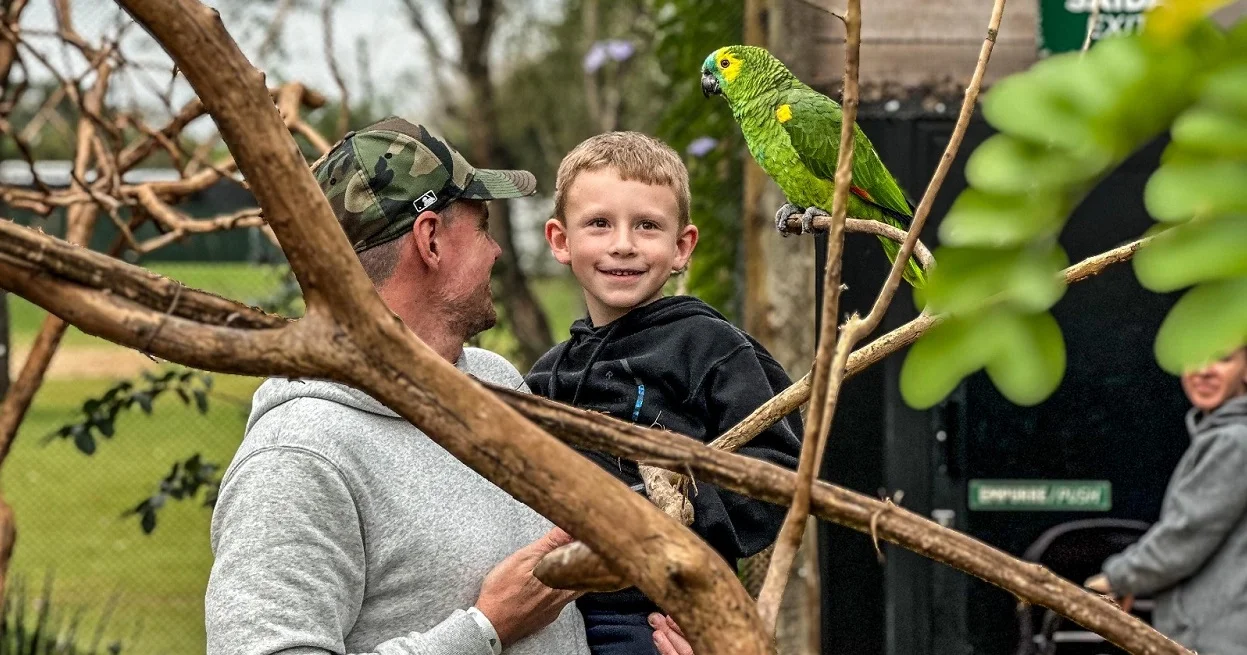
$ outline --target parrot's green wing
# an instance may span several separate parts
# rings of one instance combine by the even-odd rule
[[[802,163],[819,178],[834,180],[838,157],[840,132],[842,123],[842,109],[836,102],[808,87],[797,87],[782,92],[775,111]],[[895,180],[885,167],[866,135],[855,125],[855,133],[852,192],[862,200],[879,208],[905,225],[912,214],[912,206]]]
[[[802,164],[820,178],[833,182],[838,161],[839,143],[842,121],[842,109],[835,101],[801,84],[781,92],[774,115],[784,128]],[[868,205],[879,209],[881,216],[875,218],[907,230],[913,214],[913,207],[894,178],[887,170],[875,149],[859,126],[854,125],[854,154],[850,192]],[[925,285],[926,275],[916,258],[910,256],[903,277],[917,289]],[[880,236],[883,248],[892,262],[899,253],[900,244]]]

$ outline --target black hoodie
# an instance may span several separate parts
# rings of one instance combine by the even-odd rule
[[[615,418],[648,427],[670,430],[709,443],[792,383],[785,371],[755,339],[736,327],[703,301],[687,296],[673,296],[637,308],[608,325],[595,328],[587,317],[572,324],[570,339],[549,350],[532,368],[526,381],[533,392],[576,407],[607,413]],[[694,509],[693,530],[735,567],[738,559],[755,554],[770,545],[777,536],[786,509],[729,492],[699,481],[690,496]],[[801,417],[795,411],[741,448],[739,453],[795,470],[802,431]],[[636,463],[597,452],[580,451],[638,491],[643,488]],[[609,594],[590,594],[581,600],[591,604],[628,605],[645,598],[635,589]]]

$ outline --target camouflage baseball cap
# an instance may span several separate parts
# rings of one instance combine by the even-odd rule
[[[312,164],[312,170],[355,251],[359,252],[397,238],[409,230],[418,215],[425,211],[438,211],[458,199],[489,200],[528,196],[535,192],[535,178],[529,171],[476,169],[444,140],[432,134],[423,126],[392,116],[357,131],[350,132],[324,156]]]

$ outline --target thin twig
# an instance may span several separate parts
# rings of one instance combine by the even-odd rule
[[[711,442],[711,448],[735,451],[775,423],[801,408],[810,399],[811,385],[811,374],[807,374],[753,412],[730,430]],[[851,377],[914,343],[924,334],[944,320],[945,316],[925,313],[852,352],[846,366],[846,378]],[[1129,260],[1158,235],[1150,235],[1081,261],[1063,270],[1061,274],[1067,284],[1076,284],[1098,275],[1111,266]]]
[[[997,37],[1003,14],[1005,0],[995,0],[988,27],[972,77],[966,89],[959,117],[940,161],[915,211],[909,227],[908,234],[894,262],[888,278],[866,317],[859,326],[854,326],[852,319],[846,329],[851,330],[858,339],[873,331],[881,322],[902,280],[902,276],[938,193],[951,167],[963,140],[976,104],[983,77]]]
[[[321,16],[324,34],[324,47],[327,64],[340,95],[336,127],[334,135],[335,139],[341,138],[346,132],[349,126],[350,117],[349,98],[348,90],[338,65],[334,48],[332,22],[333,0],[323,0]]]
[[[844,23],[846,19],[844,16],[836,12],[829,7],[820,3],[815,0],[799,0],[804,4],[829,14]]]
[[[903,243],[907,236],[907,231],[881,221],[853,218],[846,218],[845,228],[846,232],[870,234],[886,238],[899,244]],[[913,255],[924,269],[929,271],[935,263],[934,259],[929,249],[919,240],[915,245]],[[828,216],[817,216],[812,222],[812,227],[817,231],[827,231],[832,219]],[[787,225],[794,234],[801,229],[800,218],[790,218]]]
[[[830,426],[831,412],[839,384],[832,378],[842,376],[850,345],[835,337],[841,284],[840,280],[848,191],[852,183],[852,168],[858,97],[858,75],[861,25],[860,0],[848,0],[846,19],[846,49],[839,158],[835,178],[824,280],[824,291],[818,347],[813,367],[813,393],[815,398],[829,398],[829,403],[814,403],[808,416],[797,471],[798,483],[790,506],[779,533],[757,603],[759,612],[768,635],[775,635],[779,608],[791,568],[808,522],[810,489],[816,477],[821,442]]]
[[[1092,0],[1092,7],[1088,17],[1085,39],[1080,50],[1080,58],[1090,47],[1094,31],[1097,24],[1101,9],[1100,4],[1100,0]]]

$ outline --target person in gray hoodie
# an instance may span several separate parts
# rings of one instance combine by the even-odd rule
[[[1105,561],[1101,573],[1086,582],[1087,588],[1116,597],[1155,595],[1154,628],[1200,655],[1247,655],[1247,345],[1204,367],[1181,376],[1183,389],[1193,406],[1185,418],[1192,442],[1179,462],[1166,490],[1159,520],[1132,546]]]
[[[417,428],[362,391],[324,380],[268,379],[256,390],[242,443],[224,475],[212,517],[211,543],[215,557],[204,602],[208,655],[315,655],[319,654],[440,655],[566,655],[587,655],[585,628],[571,592],[545,587],[531,573],[542,556],[572,538],[450,455]],[[519,372],[499,355],[462,344],[495,323],[489,273],[501,250],[489,235],[487,200],[532,194],[536,184],[530,172],[477,170],[426,128],[393,117],[348,135],[312,168],[381,299],[419,338],[462,371],[483,381],[528,391]]]

